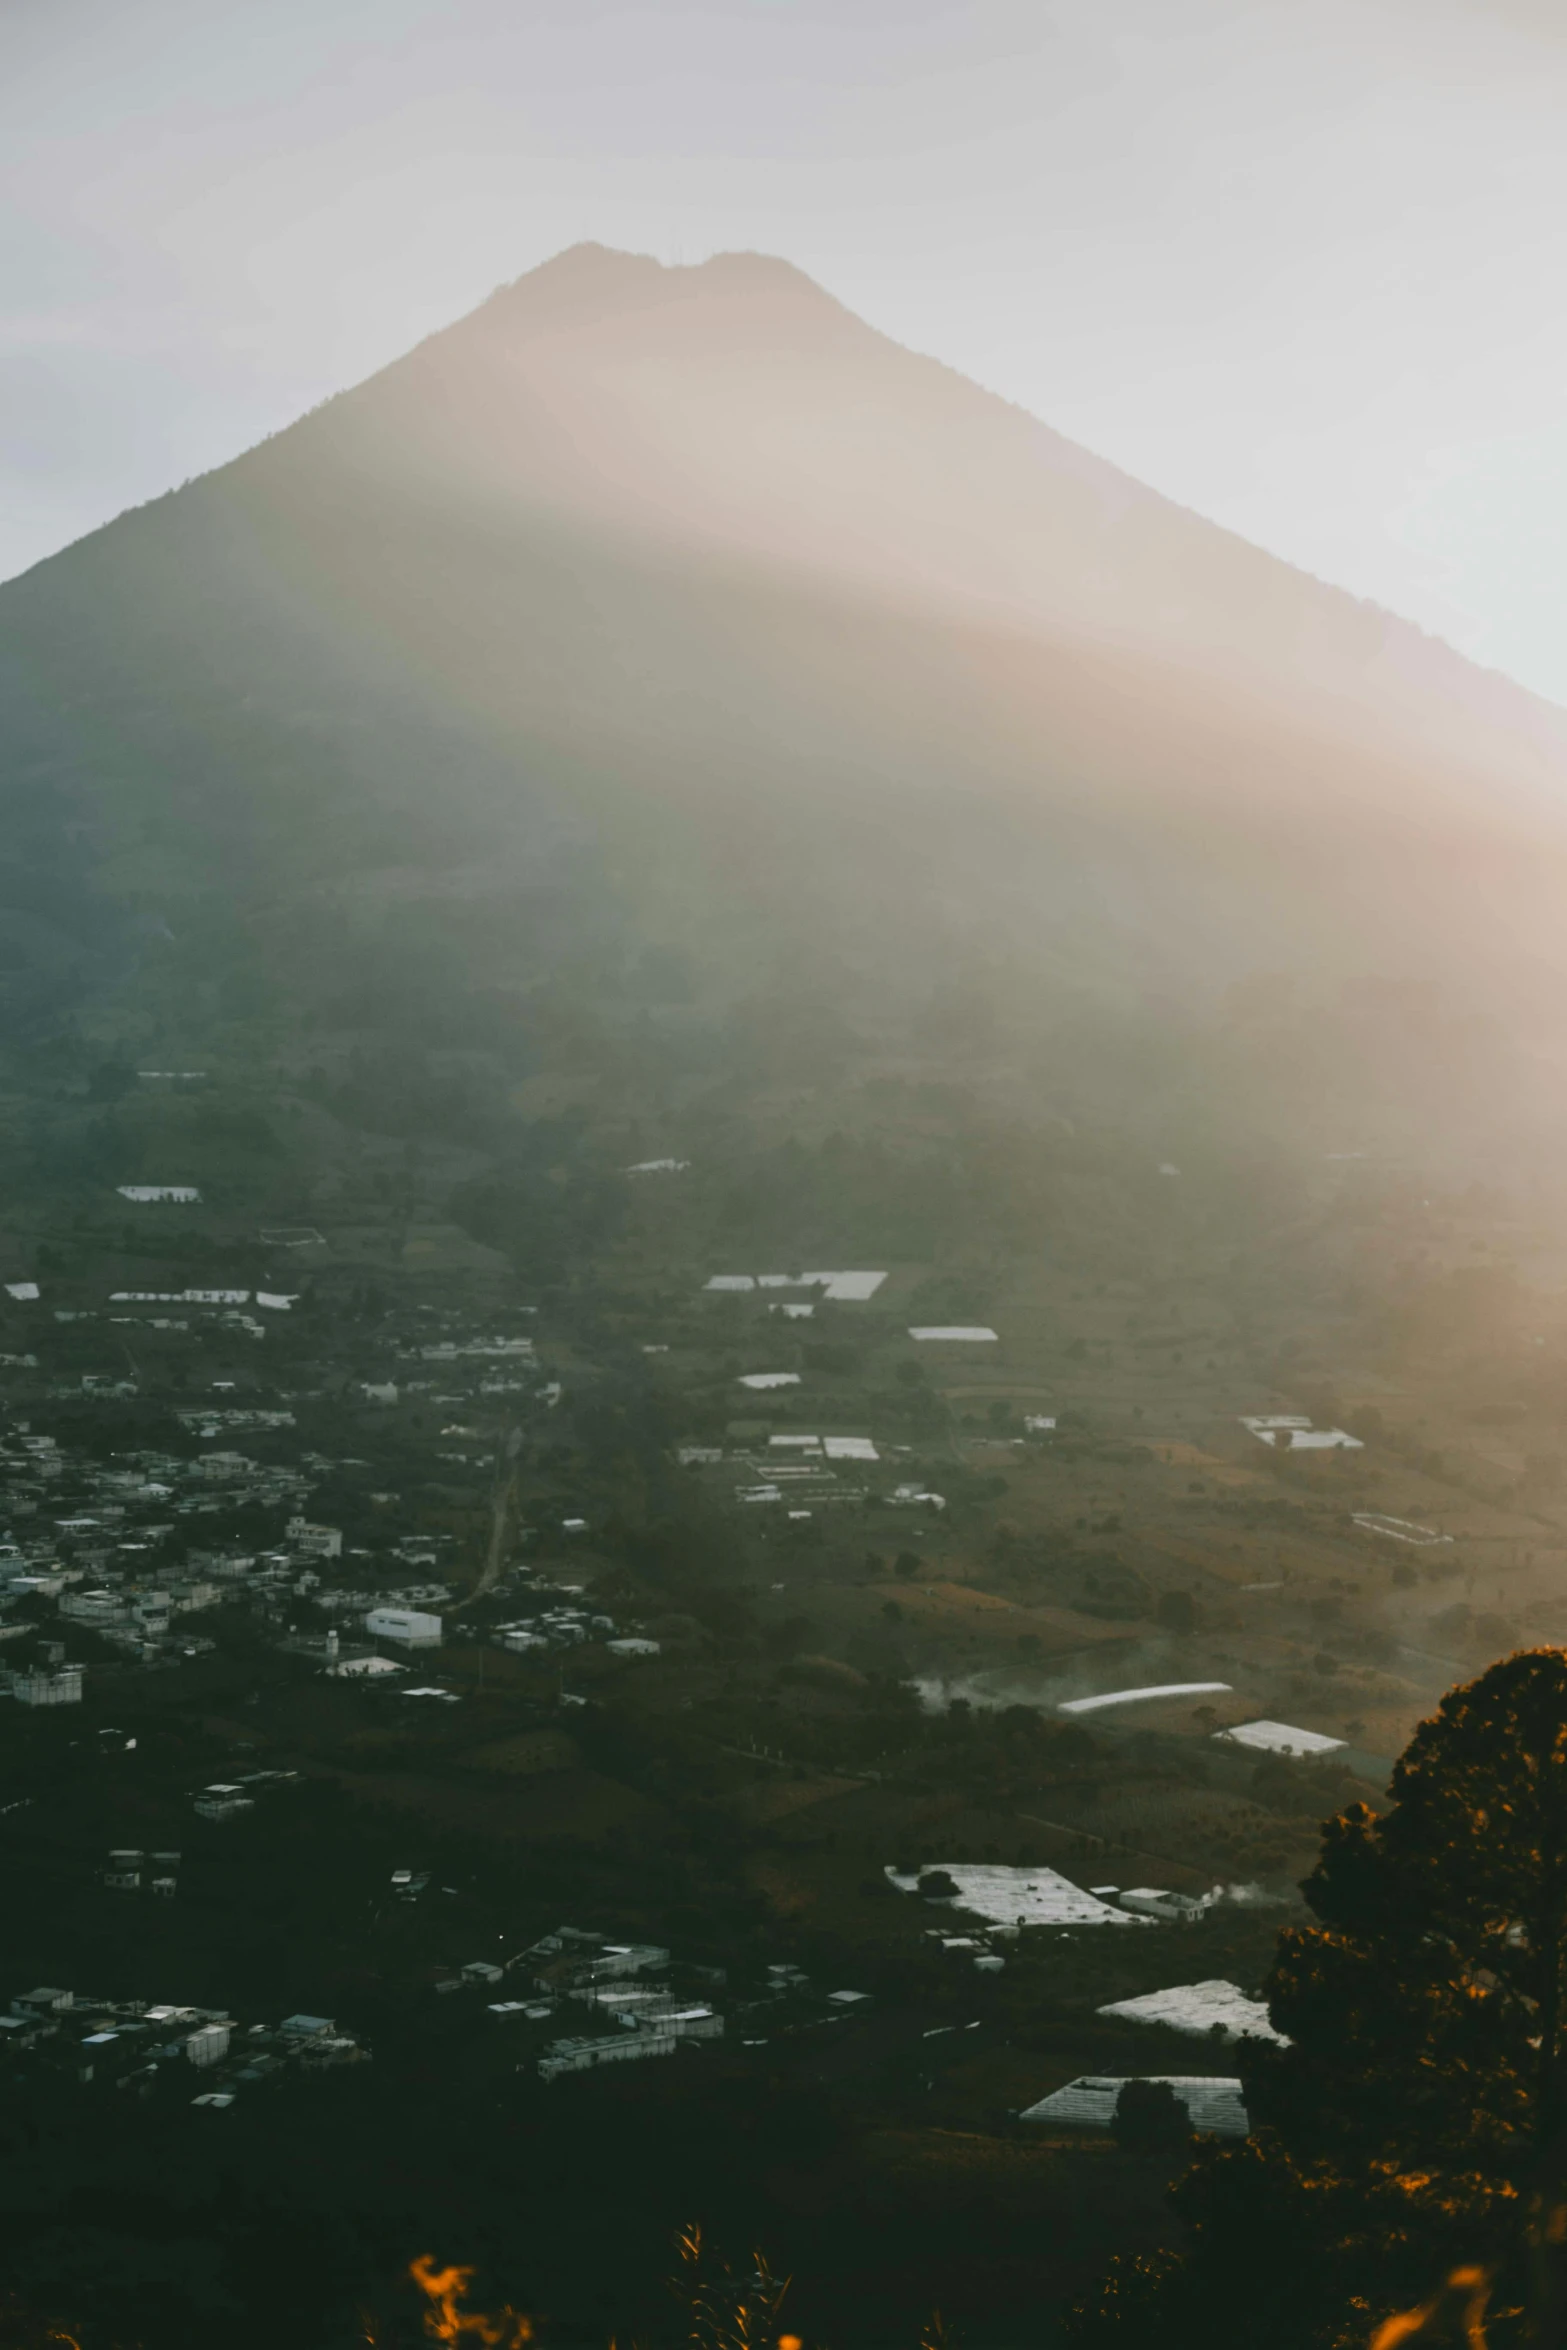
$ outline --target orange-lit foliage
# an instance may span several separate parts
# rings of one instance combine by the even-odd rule
[[[1421,2343],[1463,2346],[1463,2350],[1487,2350],[1486,2315],[1491,2286],[1491,2272],[1479,2267],[1461,2267],[1452,2271],[1440,2291],[1426,2304],[1388,2317],[1375,2331],[1369,2350],[1402,2350],[1403,2345]]]
[[[44,2316],[13,2294],[0,2292],[0,2350],[82,2350],[76,2334],[61,2321]]]
[[[460,2350],[469,2343],[481,2350],[520,2350],[534,2338],[531,2318],[507,2305],[494,2312],[471,2311],[463,2306],[475,2274],[471,2268],[455,2265],[439,2267],[429,2255],[422,2255],[411,2263],[409,2275],[425,2296],[424,2331],[429,2340]]]
[[[692,2223],[682,2230],[676,2241],[679,2265],[671,2286],[686,2315],[685,2335],[691,2350],[773,2350],[785,2350],[786,2343],[798,2343],[798,2337],[775,2335],[777,2317],[790,2281],[774,2277],[764,2254],[755,2252],[747,2269],[739,2271],[709,2250],[700,2225]]]

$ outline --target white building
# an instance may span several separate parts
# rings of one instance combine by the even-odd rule
[[[1122,1907],[1135,1913],[1169,1923],[1193,1923],[1204,1914],[1208,1904],[1201,1899],[1158,1888],[1143,1887],[1123,1890],[1119,1896]]]
[[[565,2073],[586,2071],[607,2063],[673,2056],[677,2043],[673,2034],[629,2031],[602,2037],[575,2037],[560,2039],[548,2044],[538,2060],[538,2077],[547,2082]]]
[[[1317,1756],[1340,1750],[1346,1742],[1326,1734],[1298,1728],[1266,1719],[1259,1719],[1235,1725],[1213,1734],[1217,1739],[1261,1752],[1277,1753],[1299,1757]]]
[[[1315,1450],[1364,1449],[1362,1441],[1338,1428],[1318,1429],[1303,1415],[1275,1415],[1244,1416],[1240,1423],[1262,1442],[1279,1451],[1302,1452]]]
[[[78,1703],[82,1701],[84,1667],[74,1664],[63,1664],[52,1670],[38,1669],[31,1672],[14,1674],[11,1679],[11,1694],[19,1703],[34,1707]]]
[[[671,1950],[665,1946],[633,1944],[621,1945],[605,1943],[597,1954],[587,1960],[576,1973],[576,1979],[583,1981],[611,1981],[659,1971],[667,1967],[671,1958]]]
[[[916,1342],[945,1344],[998,1343],[998,1334],[989,1326],[911,1326],[908,1333]]]
[[[321,1559],[336,1559],[342,1555],[343,1537],[340,1529],[307,1521],[301,1514],[287,1520],[285,1531],[287,1540],[297,1549]]]
[[[255,1465],[249,1457],[235,1451],[221,1450],[201,1456],[191,1463],[192,1474],[210,1481],[223,1481],[244,1477]]]
[[[94,1589],[82,1592],[64,1592],[59,1601],[59,1612],[63,1618],[91,1624],[118,1621],[126,1611],[124,1604],[114,1593],[106,1590]]]
[[[185,2053],[194,2066],[204,2069],[216,2065],[228,2054],[231,2037],[230,2024],[213,2022],[204,2025],[187,2037],[185,2044]]]
[[[708,2005],[671,2003],[639,2016],[637,2031],[677,2039],[706,2039],[724,2037],[724,2017]]]
[[[374,1638],[391,1640],[409,1649],[432,1649],[442,1645],[443,1618],[414,1610],[391,1607],[375,1607],[364,1618],[365,1629]]]
[[[195,1799],[195,1809],[198,1816],[215,1821],[223,1821],[254,1809],[254,1802],[239,1785],[215,1783],[202,1791]]]

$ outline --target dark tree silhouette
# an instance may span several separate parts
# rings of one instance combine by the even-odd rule
[[[1274,2126],[1297,2153],[1390,2161],[1402,2168],[1475,2170],[1505,2196],[1557,2195],[1567,2183],[1567,1652],[1551,1649],[1515,1654],[1446,1697],[1395,1768],[1391,1809],[1380,1818],[1359,1804],[1327,1825],[1319,1864],[1303,1889],[1318,1924],[1283,1934],[1267,1989],[1271,2013],[1294,2047],[1250,2062],[1247,2079],[1254,2120]]]
[[[1447,1695],[1398,1762],[1386,1813],[1358,1804],[1325,1825],[1320,1861],[1303,1890],[1315,1922],[1283,1932],[1266,1991],[1272,2018],[1291,2045],[1247,2044],[1239,2058],[1254,2135],[1242,2149],[1205,2149],[1173,2195],[1189,2239],[1184,2256],[1123,2266],[1076,2315],[1082,2337],[1120,2330],[1152,2347],[1184,2341],[1201,2310],[1209,2344],[1258,2340],[1260,2318],[1273,2347],[1368,2342],[1379,2315],[1429,2296],[1448,2272],[1475,2264],[1496,2275],[1488,2339],[1567,2340],[1557,2275],[1567,2198],[1567,1651],[1516,1653]]]
[[[1168,2081],[1129,2079],[1119,2091],[1112,2121],[1113,2134],[1125,2152],[1153,2156],[1177,2154],[1185,2148],[1192,2134],[1188,2111]]]

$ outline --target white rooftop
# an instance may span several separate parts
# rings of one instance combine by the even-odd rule
[[[867,1302],[887,1279],[885,1271],[827,1270],[792,1273],[717,1275],[710,1277],[704,1286],[708,1291],[731,1292],[808,1287],[820,1289],[827,1299],[842,1302]]]
[[[785,1372],[764,1372],[740,1376],[738,1383],[754,1390],[767,1390],[800,1383],[800,1374]]]
[[[1105,1903],[1047,1867],[935,1862],[928,1865],[948,1876],[958,1888],[954,1905],[995,1925],[1083,1924],[1133,1926],[1149,1922]],[[884,1874],[898,1890],[913,1894],[925,1869],[904,1875],[888,1866]]]
[[[1322,1754],[1340,1749],[1346,1744],[1343,1740],[1267,1720],[1256,1720],[1216,1732],[1215,1736],[1257,1750],[1302,1756]]]
[[[1308,1419],[1297,1415],[1254,1415],[1242,1417],[1241,1424],[1260,1440],[1272,1447],[1291,1450],[1364,1449],[1362,1441],[1340,1429],[1316,1429]]]
[[[1224,2135],[1246,2136],[1249,2126],[1238,2079],[1226,2077],[1132,2076],[1166,2083],[1186,2106],[1193,2129]],[[1127,2077],[1082,2076],[1022,2112],[1020,2120],[1110,2129],[1120,2090],[1125,2086]]]
[[[1378,1512],[1352,1512],[1354,1523],[1366,1530],[1417,1546],[1428,1546],[1451,1543],[1451,1536],[1412,1522]]]
[[[827,1299],[841,1302],[867,1302],[887,1279],[886,1271],[851,1271],[808,1272],[802,1278],[807,1285],[821,1287]]]
[[[1156,1685],[1119,1690],[1061,1702],[1056,1710],[1069,1714],[1081,1714],[1143,1701],[1229,1692],[1232,1685],[1217,1681],[1200,1681],[1188,1683]]]
[[[1101,2006],[1097,2013],[1149,2024],[1158,2024],[1195,2036],[1208,2036],[1217,2027],[1227,2043],[1244,2037],[1259,2038],[1287,2046],[1288,2040],[1273,2027],[1265,2002],[1248,1997],[1235,1984],[1223,1979],[1213,1979],[1189,1985],[1173,1987]]]
[[[998,1342],[998,1334],[991,1328],[984,1326],[921,1326],[910,1328],[909,1335],[918,1342],[968,1343]]]

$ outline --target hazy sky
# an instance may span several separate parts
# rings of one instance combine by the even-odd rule
[[[229,456],[565,245],[586,238],[691,261],[738,246],[783,253],[900,341],[942,357],[1185,502],[1567,702],[1567,0],[622,0],[0,0],[0,575],[19,569],[118,510]]]

